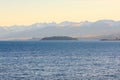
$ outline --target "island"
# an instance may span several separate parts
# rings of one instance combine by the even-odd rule
[[[76,38],[65,36],[54,36],[52,37],[47,37],[40,39],[43,40],[79,40]]]
[[[118,38],[114,38],[110,39],[101,39],[101,41],[120,41],[120,39]]]

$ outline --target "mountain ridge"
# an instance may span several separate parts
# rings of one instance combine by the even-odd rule
[[[119,34],[120,32],[120,21],[108,20],[97,20],[99,21],[91,22],[87,21],[83,22],[72,22],[66,21],[59,23],[51,22],[53,23],[37,23],[27,26],[17,26],[17,25],[9,27],[5,27],[1,26],[0,29],[1,35],[0,33],[0,38],[14,38],[27,37],[25,38],[30,37],[41,37],[39,38],[50,36],[76,36],[82,38],[87,38],[87,37],[89,38],[101,36],[115,34]]]

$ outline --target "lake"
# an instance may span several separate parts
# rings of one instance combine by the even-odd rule
[[[120,80],[120,42],[118,41],[114,42],[114,41],[88,41],[0,41],[0,80]]]

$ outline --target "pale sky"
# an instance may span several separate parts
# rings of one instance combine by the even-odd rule
[[[116,20],[120,20],[120,0],[0,0],[0,25],[3,26],[20,25],[27,25],[39,22],[52,22],[54,21],[60,23],[58,22],[67,21],[73,21],[78,22],[87,20],[90,21],[94,21],[102,19],[109,19]]]

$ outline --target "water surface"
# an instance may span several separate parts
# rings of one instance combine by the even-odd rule
[[[120,72],[120,42],[112,42],[92,41],[1,41],[0,44],[0,80],[120,80],[120,76],[119,78]]]

